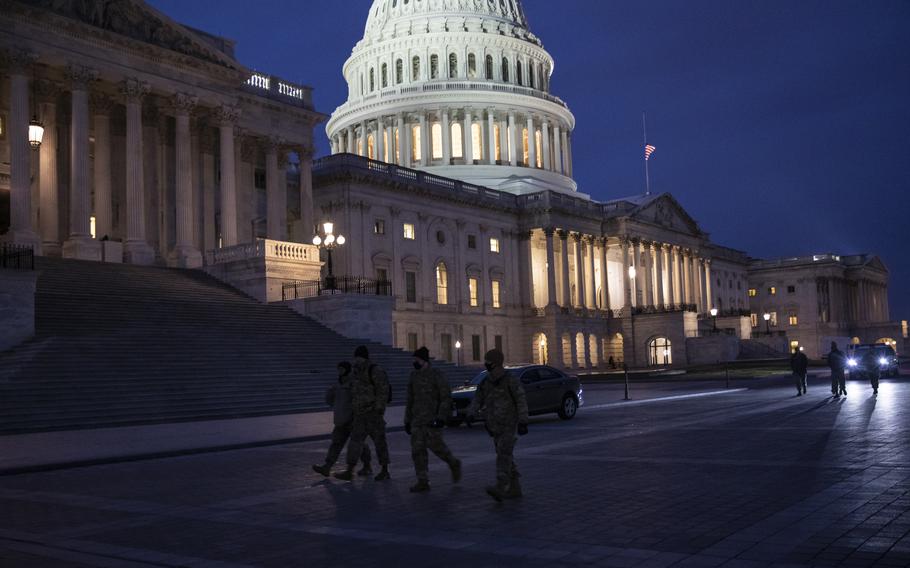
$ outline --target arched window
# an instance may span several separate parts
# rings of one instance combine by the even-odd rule
[[[431,132],[432,150],[431,154],[433,159],[443,159],[442,144],[442,127],[440,123],[434,122],[431,128]]]
[[[374,135],[370,134],[367,140],[367,154],[368,158],[372,159],[376,159],[377,157],[375,154],[375,142]]]
[[[383,63],[381,67],[381,88],[388,88],[388,67],[387,63]]]
[[[412,81],[416,81],[420,80],[420,70],[421,72],[420,64],[420,60],[419,56],[414,56],[412,60]]]
[[[486,55],[485,75],[486,80],[493,80],[494,76],[494,64],[492,55]]]
[[[436,267],[437,300],[437,303],[441,305],[448,305],[448,281],[446,265],[442,262],[439,262]]]
[[[370,92],[373,92],[375,89],[375,69],[371,68],[369,74],[369,82]]]
[[[523,85],[523,63],[518,60],[516,68],[516,84]]]
[[[502,82],[510,82],[509,70],[510,64],[509,66],[509,61],[507,57],[502,57]]]
[[[463,130],[460,122],[454,122],[451,127],[452,153],[453,158],[463,158]]]
[[[403,62],[400,58],[396,62],[396,84],[401,84],[403,81]]]
[[[658,337],[651,340],[648,345],[649,357],[649,365],[654,366],[663,366],[672,364],[672,348],[670,340],[665,337]]]
[[[471,127],[472,131],[472,159],[478,161],[483,159],[483,135],[481,123],[473,123]]]
[[[456,78],[458,75],[458,64],[457,55],[453,52],[449,57],[449,78]]]
[[[476,71],[476,57],[474,53],[468,54],[468,78],[475,79],[477,74]]]
[[[439,55],[433,54],[430,58],[430,79],[437,79],[439,75]]]

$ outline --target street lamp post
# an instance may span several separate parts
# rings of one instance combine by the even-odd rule
[[[770,324],[771,314],[767,312],[763,314],[763,318],[766,324],[766,332],[769,337],[770,335]]]
[[[718,309],[713,307],[710,311],[710,315],[712,316],[713,322],[713,333],[716,334],[717,332],[717,323]]]
[[[327,268],[328,272],[325,281],[325,288],[331,290],[336,290],[336,280],[333,273],[332,251],[337,247],[343,246],[346,241],[345,237],[340,234],[336,236],[334,233],[334,224],[331,222],[325,222],[322,226],[323,232],[314,236],[312,241],[314,245],[321,249],[327,250]]]

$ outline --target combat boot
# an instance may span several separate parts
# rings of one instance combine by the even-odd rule
[[[418,482],[410,488],[410,493],[421,493],[430,491],[430,483],[426,480],[418,480]]]
[[[373,471],[370,464],[364,464],[364,465],[357,473],[358,476],[362,477],[366,477],[372,475]]]
[[[376,481],[382,481],[390,479],[390,474],[387,465],[383,465],[380,472],[374,479]]]
[[[453,483],[459,483],[461,479],[462,475],[462,466],[461,461],[456,459],[450,465],[451,474]]]
[[[348,466],[346,470],[342,472],[335,472],[334,477],[340,480],[347,481],[351,481],[353,478],[353,466]]]
[[[327,463],[323,465],[313,465],[312,468],[314,471],[325,477],[329,477],[331,474],[331,465]]]
[[[512,499],[521,498],[523,495],[519,480],[519,476],[517,474],[511,478],[509,487],[504,497],[508,499]]]

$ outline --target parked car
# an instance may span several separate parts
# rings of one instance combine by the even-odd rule
[[[870,364],[875,364],[880,368],[882,376],[899,376],[900,372],[899,365],[899,360],[894,350],[891,346],[883,344],[863,344],[852,346],[848,351],[848,369],[852,376],[863,377],[868,373]]]
[[[525,390],[530,414],[534,415],[556,413],[564,420],[573,419],[579,407],[584,404],[583,389],[578,377],[545,365],[523,365],[521,366],[509,366],[505,368],[520,380]],[[451,425],[458,425],[464,422],[467,409],[471,403],[479,386],[490,374],[486,371],[482,371],[471,380],[453,390],[452,395],[453,399]]]

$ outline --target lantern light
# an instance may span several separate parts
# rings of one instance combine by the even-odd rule
[[[312,241],[315,246],[318,246],[322,244],[322,239],[319,235],[315,235]]]
[[[38,120],[36,115],[33,115],[33,117],[29,123],[28,134],[30,147],[34,150],[39,149],[43,140],[44,130],[43,124]]]

